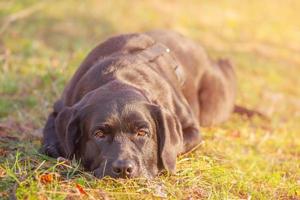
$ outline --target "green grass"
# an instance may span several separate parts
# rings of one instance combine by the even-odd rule
[[[97,199],[101,198],[124,199],[153,199],[165,197],[171,199],[300,199],[300,59],[299,55],[300,49],[300,3],[296,0],[254,0],[250,1],[218,0],[194,0],[190,1],[170,0],[139,1],[129,0],[98,1],[94,0],[78,1],[62,1],[14,0],[12,1],[0,1],[0,191],[0,199],[7,199],[14,196],[20,199]],[[36,135],[43,126],[53,103],[60,95],[64,86],[88,52],[97,44],[112,34],[150,30],[160,28],[176,30],[200,42],[213,58],[222,57],[229,57],[236,66],[239,84],[238,103],[261,111],[269,115],[271,121],[267,122],[257,118],[250,120],[233,115],[229,121],[219,126],[202,129],[205,142],[196,152],[178,158],[177,175],[162,175],[152,180],[116,180],[110,179],[98,180],[83,171],[78,162],[62,163],[38,153],[40,142]],[[47,183],[40,179],[49,173],[52,180]],[[79,193],[76,183],[81,186],[87,195]]]

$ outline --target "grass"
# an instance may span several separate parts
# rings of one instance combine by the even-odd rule
[[[14,0],[12,1],[0,1],[0,160],[0,199],[16,198],[21,199],[153,199],[161,198],[176,199],[300,199],[300,81],[299,77],[300,69],[300,28],[299,0],[265,0],[241,1],[227,0],[157,1],[124,1],[120,0],[104,1],[74,1],[68,0],[62,1]],[[229,57],[236,66],[239,83],[238,103],[261,111],[270,116],[271,120],[267,122],[257,118],[250,120],[233,115],[229,121],[219,126],[201,129],[206,141],[198,150],[178,159],[177,172],[175,176],[164,174],[152,180],[116,180],[110,179],[98,180],[82,170],[79,163],[58,161],[38,153],[40,142],[38,136],[53,103],[86,54],[98,43],[110,35],[125,32],[134,32],[147,30],[164,28],[176,30],[203,44],[213,58],[222,57]]]

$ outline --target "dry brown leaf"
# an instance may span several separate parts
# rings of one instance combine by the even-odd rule
[[[49,174],[44,174],[40,175],[39,179],[42,184],[48,184],[54,181],[54,174],[52,173],[47,173]]]
[[[209,196],[208,195],[206,191],[199,187],[195,187],[191,188],[189,191],[188,189],[189,193],[189,194],[187,198],[185,199],[188,200],[204,199],[205,199]]]
[[[8,151],[2,148],[0,148],[0,156],[3,157],[7,156],[8,152]]]
[[[242,137],[241,136],[241,134],[239,130],[236,130],[231,133],[231,137],[238,138]]]
[[[88,195],[81,185],[77,184],[76,185],[77,190],[81,193],[79,194]]]
[[[0,178],[2,178],[6,176],[6,173],[4,169],[2,168],[0,168]]]

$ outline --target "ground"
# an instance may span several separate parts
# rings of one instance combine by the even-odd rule
[[[171,0],[154,0],[140,1],[128,0],[96,1],[90,0],[82,1],[62,0],[64,1],[13,0],[0,2],[0,199],[14,198],[23,199],[151,199],[159,198],[178,199],[300,199],[300,45],[300,2],[296,0],[254,0],[250,1],[218,0],[193,0],[189,1]],[[205,143],[194,152],[178,158],[177,173],[173,175],[164,174],[152,180],[114,180],[110,179],[98,180],[83,171],[78,163],[53,159],[39,154],[40,140],[40,133],[53,103],[86,54],[98,43],[112,34],[150,30],[160,28],[176,30],[202,44],[207,50],[212,58],[227,57],[235,64],[239,83],[237,103],[260,111],[269,117],[268,121],[257,117],[249,119],[234,114],[227,122],[219,126],[201,129]]]

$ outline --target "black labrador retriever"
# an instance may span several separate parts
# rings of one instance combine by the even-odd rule
[[[179,34],[169,31],[154,31],[145,33],[125,34],[109,38],[94,49],[82,63],[73,77],[66,87],[61,97],[54,105],[53,111],[49,116],[44,131],[42,151],[46,154],[53,157],[75,158],[81,161],[86,170],[93,171],[96,177],[109,176],[119,178],[145,177],[150,178],[156,175],[162,170],[166,170],[172,173],[176,171],[176,156],[192,151],[201,141],[200,126],[214,125],[227,119],[233,110],[236,90],[235,76],[233,68],[227,60],[211,61],[201,46]]]

